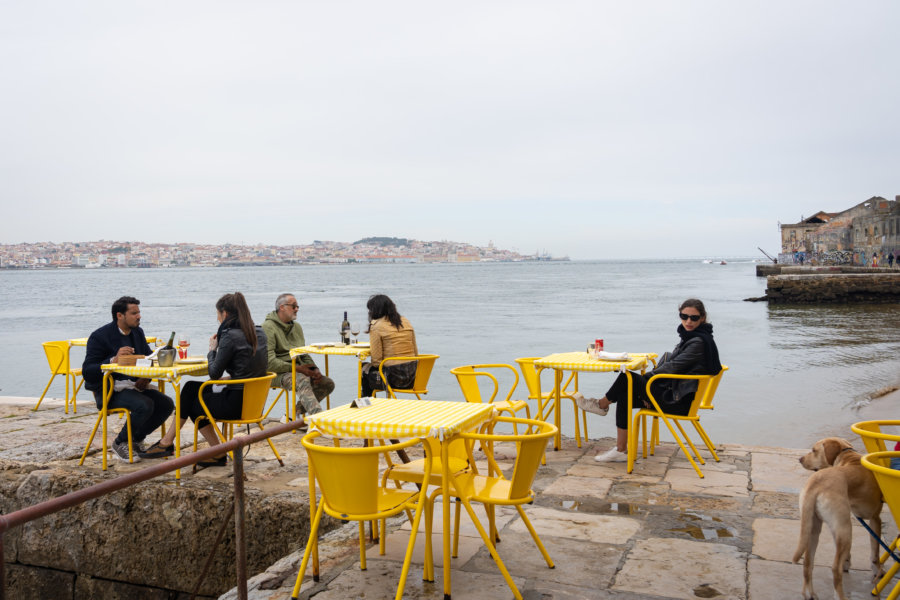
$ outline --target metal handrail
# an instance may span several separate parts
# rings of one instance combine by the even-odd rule
[[[235,514],[235,527],[237,590],[239,600],[247,600],[246,545],[244,523],[243,456],[239,449],[256,442],[298,429],[305,424],[301,419],[282,424],[274,425],[264,430],[245,436],[236,437],[227,442],[174,459],[168,459],[162,463],[127,474],[0,516],[0,557],[3,557],[5,532],[12,528],[108,494],[193,464],[205,459],[216,457],[226,451],[233,451]],[[6,581],[5,576],[5,562],[0,567],[0,600],[5,600]]]

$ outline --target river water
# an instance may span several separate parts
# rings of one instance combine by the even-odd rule
[[[606,351],[665,352],[677,343],[677,305],[686,297],[700,297],[706,304],[724,364],[730,366],[716,396],[717,409],[703,418],[713,441],[798,447],[856,420],[854,405],[875,390],[900,383],[900,305],[828,306],[776,306],[742,301],[765,294],[765,278],[756,278],[754,262],[734,260],[725,265],[692,260],[594,261],[511,263],[375,265],[326,265],[287,267],[0,271],[0,396],[39,396],[49,375],[40,342],[85,336],[110,319],[111,301],[124,294],[141,299],[142,326],[148,335],[163,335],[173,330],[191,335],[191,354],[205,354],[207,340],[216,330],[214,303],[224,292],[243,291],[256,320],[261,323],[281,291],[296,293],[301,306],[299,317],[308,342],[336,342],[343,311],[348,311],[351,323],[364,323],[366,298],[375,293],[387,293],[415,326],[420,353],[440,354],[429,387],[429,399],[461,399],[451,367],[474,363],[512,363],[518,357],[581,349],[596,338],[604,338]],[[338,387],[332,400],[341,405],[355,396],[355,364],[351,358],[332,357],[329,370]],[[581,386],[588,395],[601,395],[612,381],[612,374],[582,375]],[[614,436],[613,419],[590,416],[590,437]],[[572,434],[571,410],[564,411],[564,432]],[[50,395],[62,397],[63,383],[55,383]],[[80,363],[84,348],[73,348],[73,362]],[[517,397],[528,395],[522,382]]]

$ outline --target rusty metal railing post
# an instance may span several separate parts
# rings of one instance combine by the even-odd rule
[[[244,484],[243,456],[242,449],[237,449],[233,454],[234,500],[235,535],[235,561],[237,581],[236,587],[238,600],[248,600],[247,575],[245,523]]]

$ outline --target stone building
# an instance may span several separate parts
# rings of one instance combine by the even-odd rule
[[[806,262],[813,264],[847,264],[873,267],[873,255],[877,256],[878,266],[887,266],[887,256],[892,252],[896,257],[900,249],[900,195],[891,200],[876,196],[841,212],[833,213],[821,211],[794,224],[781,224],[782,247],[778,263],[787,264]]]

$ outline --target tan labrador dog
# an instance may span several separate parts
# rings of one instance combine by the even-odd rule
[[[801,514],[800,539],[792,560],[795,564],[805,555],[803,567],[803,600],[814,600],[818,598],[813,589],[813,566],[819,535],[824,521],[830,529],[837,549],[832,567],[834,592],[836,599],[846,600],[843,588],[843,571],[849,570],[852,535],[852,514],[868,520],[873,531],[880,536],[881,525],[882,494],[873,474],[860,464],[861,455],[854,450],[849,442],[841,438],[831,437],[816,442],[809,453],[799,459],[804,468],[815,471],[809,478],[800,495],[799,502]],[[871,556],[873,580],[881,576],[882,570],[879,561],[879,548],[877,540],[871,538]]]

